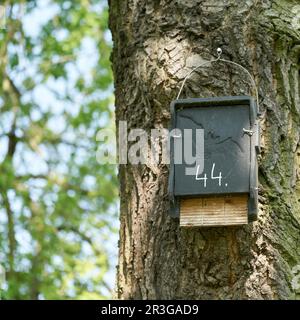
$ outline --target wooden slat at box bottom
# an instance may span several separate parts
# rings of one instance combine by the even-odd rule
[[[248,223],[248,194],[244,194],[240,195],[230,195],[214,197],[204,197],[184,199],[180,199],[180,226],[190,227],[209,226],[243,225]]]

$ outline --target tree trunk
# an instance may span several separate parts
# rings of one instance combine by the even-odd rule
[[[203,61],[210,60],[220,46],[223,50],[223,57],[241,64],[252,73],[259,88],[262,154],[259,160],[259,219],[255,223],[240,227],[199,228],[189,229],[180,228],[178,222],[169,216],[169,204],[167,192],[168,166],[162,164],[154,165],[119,165],[120,193],[121,199],[119,261],[117,280],[118,288],[117,297],[124,299],[287,299],[299,297],[295,288],[296,265],[300,265],[300,148],[299,135],[300,131],[299,72],[300,42],[300,7],[297,0],[253,0],[243,1],[179,0],[172,1],[164,0],[110,0],[110,26],[113,34],[114,46],[112,57],[115,81],[117,127],[120,120],[127,121],[128,129],[141,128],[149,132],[153,128],[168,128],[170,119],[169,108],[170,102],[175,98],[184,77],[192,68]],[[239,70],[221,63],[201,70],[188,81],[182,97],[203,97],[227,95],[249,94],[251,90],[247,79]]]

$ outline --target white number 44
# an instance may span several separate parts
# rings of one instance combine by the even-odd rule
[[[214,176],[215,163],[214,162],[211,170],[211,179],[213,180],[218,179],[218,185],[221,186],[222,182],[222,171],[221,173],[220,171],[218,176]],[[204,186],[205,188],[207,183],[208,177],[207,179],[207,174],[205,173],[203,177],[199,177],[199,166],[197,166],[196,179],[197,180],[203,180],[204,182]]]

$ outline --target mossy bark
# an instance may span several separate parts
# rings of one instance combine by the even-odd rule
[[[119,170],[121,202],[119,260],[117,280],[117,297],[131,299],[282,299],[297,298],[297,291],[292,283],[296,271],[295,266],[300,264],[300,114],[299,87],[300,27],[300,8],[298,1],[274,0],[223,1],[199,0],[148,0],[110,0],[110,22],[114,43],[112,58],[115,80],[116,106],[116,120],[126,120],[129,128],[142,128],[148,131],[152,128],[169,128],[169,103],[175,98],[184,76],[199,62],[211,59],[218,46],[222,48],[224,58],[240,63],[252,73],[259,87],[259,95],[261,114],[261,131],[262,152],[259,162],[259,219],[255,223],[241,227],[183,229],[168,215],[169,205],[167,191],[168,167],[164,165],[120,165]],[[251,91],[248,79],[238,70],[226,65],[202,69],[188,81],[184,95],[190,97],[247,94]]]

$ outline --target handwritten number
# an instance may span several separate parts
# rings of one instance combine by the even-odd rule
[[[196,180],[203,180],[204,182],[204,187],[206,188],[207,179],[208,179],[206,174],[204,174],[204,177],[198,177],[199,171],[199,167],[200,167],[198,164],[197,169],[196,176]]]
[[[214,176],[215,163],[214,162],[211,171],[211,177],[209,177],[213,180],[217,179],[218,181],[218,185],[221,186],[222,184],[222,171],[221,173],[220,171],[218,176]],[[207,185],[207,180],[208,180],[206,172],[203,177],[199,177],[199,167],[201,166],[197,166],[196,176],[195,179],[198,180],[202,180],[204,181],[204,185],[205,189]]]
[[[220,185],[218,186],[221,186],[222,180],[222,171],[221,173],[220,171],[218,176],[214,176],[214,172],[215,164],[214,162],[212,167],[211,174],[211,179],[217,179],[219,180],[218,184]]]

